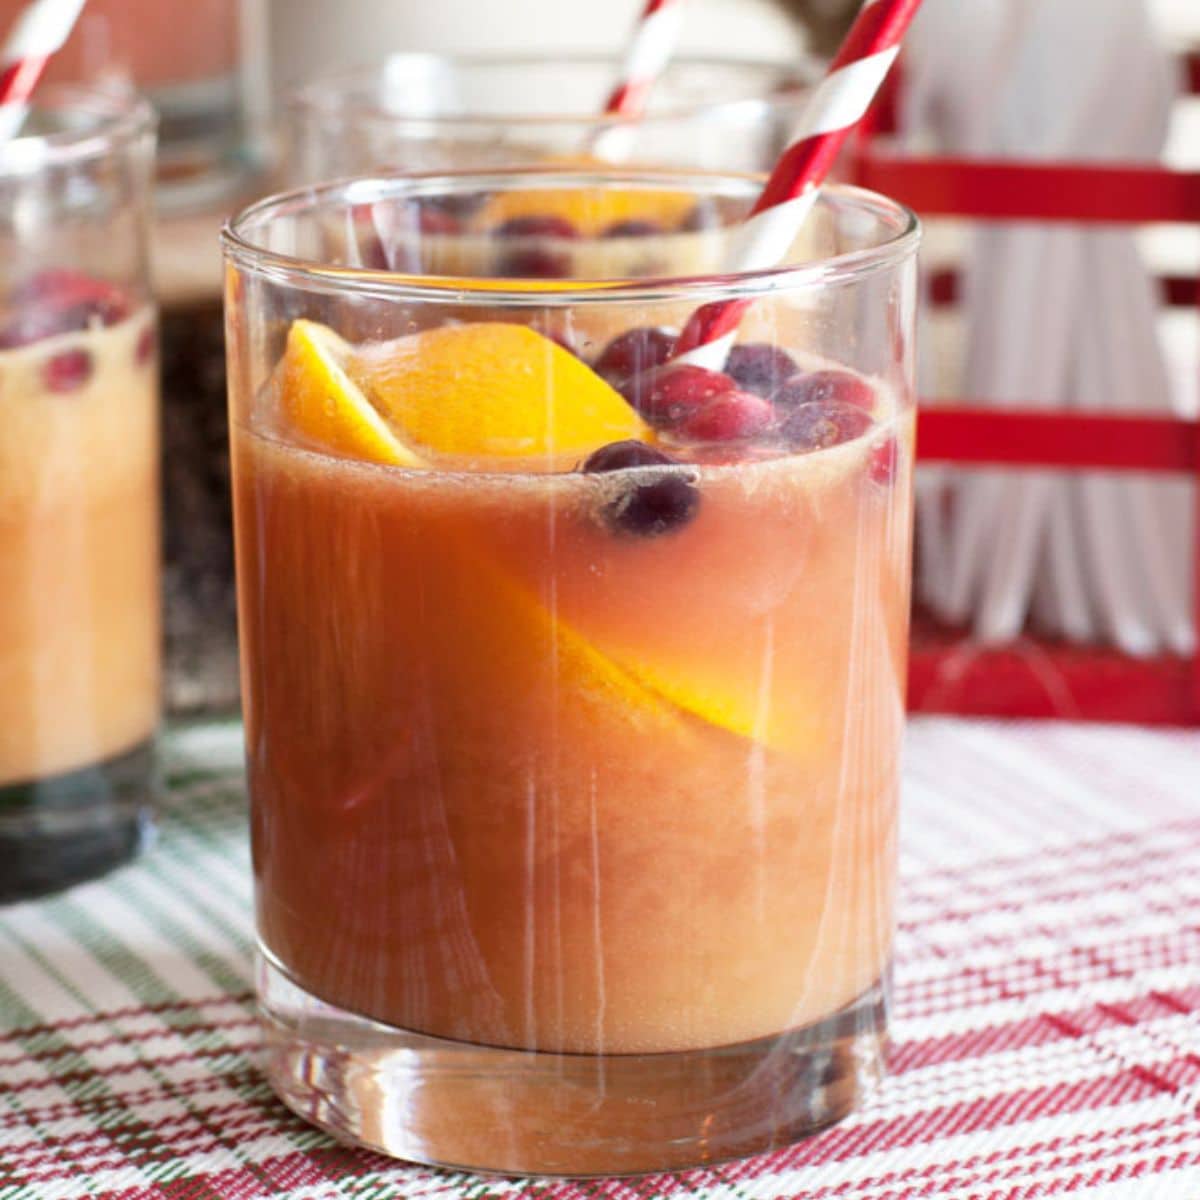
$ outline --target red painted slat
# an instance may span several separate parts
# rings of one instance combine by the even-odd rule
[[[918,455],[921,460],[963,464],[1188,472],[1200,472],[1200,422],[1164,416],[1098,414],[1093,412],[1047,412],[1026,410],[931,406],[921,409],[918,430]]]
[[[1182,172],[1145,164],[1113,165],[1051,164],[1008,161],[896,157],[886,152],[878,141],[860,153],[854,169],[855,182],[903,201],[923,216],[955,216],[994,220],[1059,220],[1075,222],[1183,222],[1200,220],[1200,172]]]

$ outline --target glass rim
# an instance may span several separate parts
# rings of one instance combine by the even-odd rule
[[[606,67],[616,79],[622,60],[618,53],[564,51],[539,54],[530,53],[401,51],[359,67],[325,74],[289,90],[283,104],[289,118],[303,117],[326,118],[343,115],[391,124],[432,126],[444,130],[500,124],[529,129],[568,125],[584,130],[636,121],[643,124],[710,116],[752,105],[799,106],[807,97],[807,90],[793,97],[762,95],[703,101],[651,110],[641,118],[617,117],[600,113],[508,113],[503,111],[464,113],[410,113],[392,111],[361,89],[377,83],[391,63],[441,63],[459,70],[502,67],[543,68],[565,64]],[[667,68],[709,67],[771,71],[793,76],[800,85],[814,85],[824,75],[819,58],[805,54],[792,59],[744,58],[686,54],[675,57]]]
[[[801,262],[757,270],[696,275],[554,281],[553,289],[543,280],[410,273],[317,262],[271,249],[248,236],[248,227],[319,208],[321,201],[337,195],[346,209],[384,199],[410,199],[447,195],[447,182],[489,191],[504,181],[520,180],[527,190],[593,186],[652,186],[704,194],[699,185],[709,184],[708,196],[757,196],[765,177],[747,174],[622,168],[605,171],[534,168],[370,175],[299,187],[261,198],[227,219],[220,232],[224,257],[233,265],[293,286],[307,284],[314,290],[356,292],[377,298],[458,304],[473,302],[509,307],[560,306],[614,302],[649,302],[693,296],[698,304],[715,296],[753,297],[781,289],[801,290],[847,282],[892,267],[915,253],[920,240],[920,221],[910,208],[875,191],[843,184],[825,185],[818,196],[817,205],[847,203],[869,212],[895,229],[893,235],[871,246]]]
[[[55,84],[37,89],[30,106],[30,112],[78,113],[96,118],[79,129],[65,128],[42,134],[23,133],[0,144],[0,177],[20,175],[101,157],[155,129],[157,117],[151,105],[137,93],[118,91],[110,87],[75,84]]]

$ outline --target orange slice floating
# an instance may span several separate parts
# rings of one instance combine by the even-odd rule
[[[474,323],[429,330],[389,342],[360,347],[346,365],[391,428],[415,451],[463,459],[559,459],[584,456],[609,441],[651,437],[649,428],[619,393],[568,350],[526,326],[504,323]]]

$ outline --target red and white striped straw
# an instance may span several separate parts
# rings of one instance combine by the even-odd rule
[[[603,110],[605,115],[630,120],[643,114],[653,86],[665,68],[679,39],[683,23],[684,0],[647,0],[636,26],[626,52],[620,79],[608,96]],[[592,152],[602,158],[621,158],[627,150],[632,131],[629,125],[616,125],[603,130],[593,139]]]
[[[863,116],[899,52],[900,44],[922,0],[866,0],[828,71],[807,104],[794,139],[780,157],[755,205],[733,236],[725,267],[729,273],[765,270],[780,264],[788,253],[847,137]],[[696,310],[682,331],[674,360],[720,370],[749,300],[715,301]]]
[[[605,115],[637,117],[643,112],[651,89],[668,62],[682,30],[683,0],[647,0],[626,52],[621,79],[609,95],[604,108]]]
[[[32,0],[18,14],[0,50],[0,142],[8,140],[18,132],[28,111],[28,102],[51,56],[59,50],[68,39],[86,0]]]

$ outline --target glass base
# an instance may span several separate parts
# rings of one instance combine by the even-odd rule
[[[267,1076],[278,1095],[296,1113],[343,1140],[413,1162],[504,1174],[609,1175],[679,1169],[769,1151],[816,1133],[847,1115],[882,1074],[886,1043],[887,977],[850,1005],[819,1023],[753,1042],[701,1050],[648,1054],[594,1055],[523,1051],[451,1041],[381,1024],[327,1004],[299,988],[276,963],[259,954],[259,1000],[265,1034]]]
[[[150,807],[157,790],[157,771],[153,739],[149,739],[130,751],[92,766],[36,780],[0,786],[0,904],[49,893],[98,876],[132,858],[146,842],[150,832]]]

